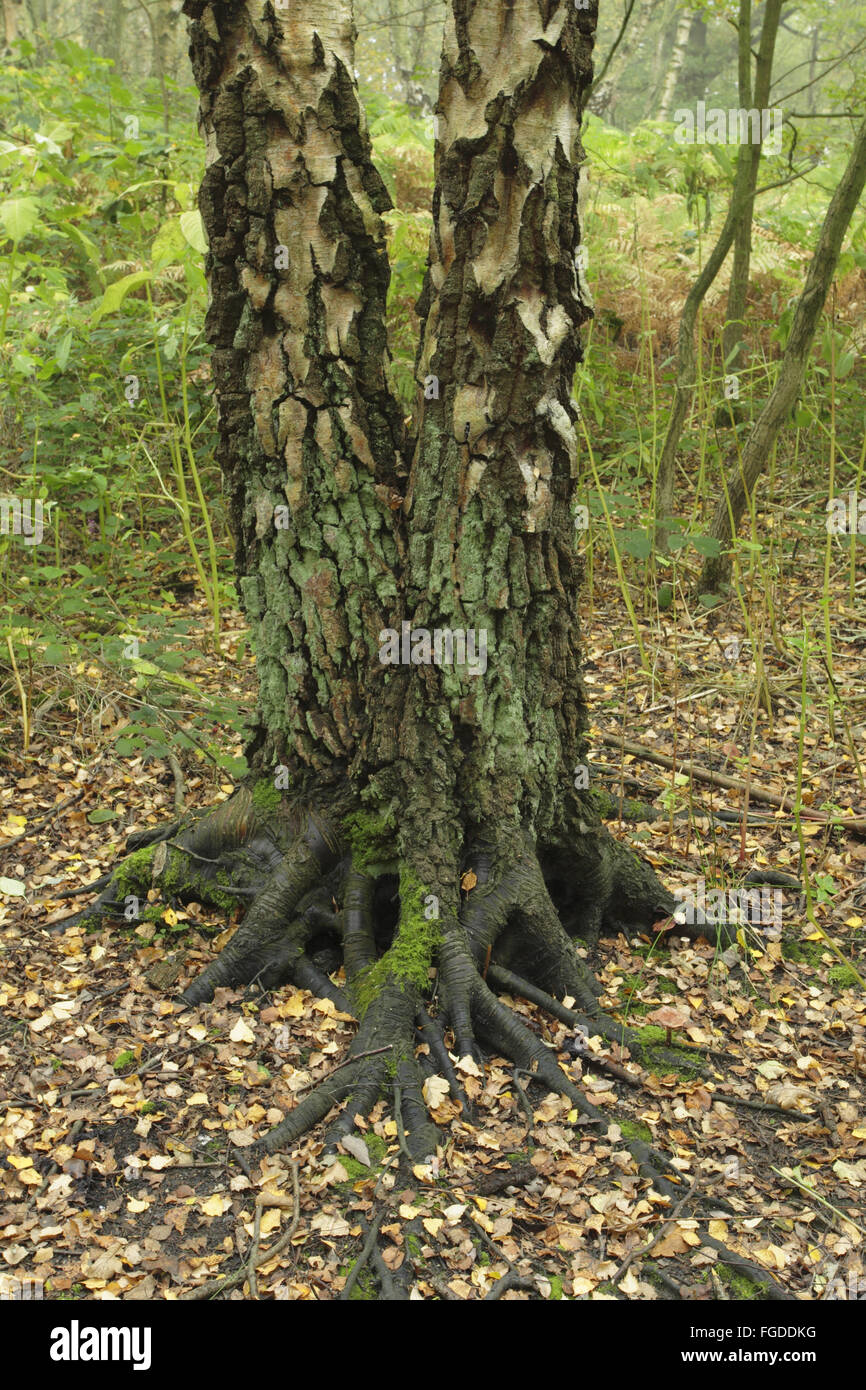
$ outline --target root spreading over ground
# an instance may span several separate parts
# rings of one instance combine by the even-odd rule
[[[595,1037],[616,1055],[593,1059],[624,1086],[637,1081],[621,1060],[682,1068],[685,1053],[667,1038],[651,1043],[598,1007],[599,987],[584,958],[601,934],[665,929],[675,902],[650,871],[598,826],[576,850],[534,845],[528,834],[500,831],[466,845],[451,882],[424,883],[410,857],[398,855],[392,825],[336,798],[319,807],[290,802],[260,781],[215,809],[138,835],[101,894],[74,922],[113,918],[135,922],[156,890],[163,901],[194,901],[226,911],[244,904],[244,917],[225,947],[185,989],[182,998],[191,1007],[208,1002],[221,985],[266,993],[288,981],[329,1000],[359,1023],[347,1057],[259,1142],[259,1153],[287,1152],[324,1120],[326,1150],[333,1150],[384,1097],[393,1109],[402,1158],[408,1163],[433,1160],[442,1141],[424,1096],[427,1077],[443,1078],[462,1114],[471,1123],[474,1108],[461,1079],[461,1062],[484,1066],[485,1050],[509,1061],[525,1082],[567,1097],[582,1134],[607,1134],[611,1118],[590,1101],[550,1048],[503,997],[526,999],[573,1029],[572,1053],[578,1057]],[[634,1133],[620,1140],[654,1190],[674,1203],[701,1203],[669,1158]],[[768,1274],[709,1238],[726,1260],[770,1298],[791,1297]],[[403,1296],[376,1254],[374,1232],[366,1257],[380,1276],[381,1297]],[[700,1073],[703,1059],[689,1048],[687,1064]],[[342,964],[345,982],[337,986],[331,978]],[[250,1151],[240,1157],[248,1170]]]

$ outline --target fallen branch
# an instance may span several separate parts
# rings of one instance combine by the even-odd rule
[[[669,1215],[661,1224],[653,1238],[643,1246],[634,1249],[621,1264],[611,1278],[611,1283],[615,1285],[625,1274],[635,1260],[648,1254],[659,1243],[666,1231],[676,1220],[684,1207],[696,1190],[698,1181],[697,1176]]]
[[[49,812],[33,825],[10,839],[3,842],[0,848],[4,851],[23,840],[30,838],[45,825],[64,810],[80,801],[86,792],[83,787],[80,791],[58,803]]]
[[[790,798],[758,784],[749,784],[738,778],[700,766],[687,759],[677,761],[670,756],[639,744],[623,740],[619,736],[602,732],[599,737],[605,745],[687,775],[694,779],[721,788],[748,794],[750,798],[794,814],[795,808]],[[809,808],[801,807],[800,812],[801,818],[828,824],[839,825],[845,829],[862,833],[866,832],[866,817],[853,817],[831,816],[827,813]]]

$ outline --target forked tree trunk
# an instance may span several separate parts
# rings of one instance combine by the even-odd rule
[[[290,1146],[344,1100],[324,1139],[332,1147],[384,1096],[391,1098],[400,1147],[413,1158],[433,1154],[437,1139],[421,1089],[425,1070],[443,1076],[468,1117],[472,1113],[452,1056],[481,1058],[482,1040],[607,1134],[610,1123],[497,990],[525,996],[572,1026],[669,1067],[677,1058],[598,1010],[598,988],[571,938],[650,925],[675,905],[652,873],[604,832],[580,777],[585,721],[576,612],[580,572],[571,513],[579,467],[570,396],[580,326],[590,311],[577,268],[580,105],[589,80],[595,13],[564,0],[453,0],[443,41],[432,243],[422,300],[416,427],[404,446],[399,413],[387,386],[384,311],[388,274],[381,217],[388,198],[373,165],[353,77],[352,22],[346,0],[186,2],[208,157],[200,201],[210,243],[207,263],[221,453],[237,547],[238,581],[257,654],[259,704],[251,783],[218,809],[145,833],[88,915],[132,911],[148,887],[220,906],[236,892],[250,904],[229,945],[183,993],[186,1004],[204,1003],[218,985],[273,987],[287,978],[329,997],[360,1020],[346,1060],[261,1141],[266,1150]],[[672,1162],[637,1137],[619,1141],[659,1192],[679,1196]],[[311,943],[322,932],[341,942],[346,989],[321,970]],[[450,660],[446,635],[469,650]]]
[[[186,0],[208,161],[199,201],[208,233],[209,314],[221,447],[241,593],[257,657],[259,699],[250,784],[218,810],[141,837],[90,915],[136,900],[147,884],[221,906],[232,893],[248,896],[246,916],[226,948],[184,992],[187,1003],[204,1002],[219,984],[272,986],[288,977],[351,1008],[361,1021],[347,1064],[294,1109],[265,1142],[269,1149],[293,1142],[343,1098],[349,1100],[329,1136],[338,1139],[389,1090],[413,1152],[427,1154],[436,1140],[422,1098],[416,1026],[456,1096],[462,1092],[444,1041],[446,1025],[459,1056],[478,1055],[481,1038],[603,1122],[541,1041],[495,996],[494,987],[524,993],[575,1024],[641,1051],[637,1035],[598,1011],[594,981],[571,938],[650,925],[675,905],[649,869],[608,836],[586,791],[582,764],[585,719],[576,610],[580,574],[571,508],[579,473],[570,388],[588,303],[577,266],[580,103],[590,78],[595,10],[534,0],[493,7],[455,0],[444,32],[431,255],[422,298],[418,414],[409,441],[388,385],[384,316],[388,271],[381,216],[388,198],[374,167],[353,76],[352,19],[346,0],[311,0],[304,5]],[[318,930],[341,940],[347,994],[320,971],[307,946]]]

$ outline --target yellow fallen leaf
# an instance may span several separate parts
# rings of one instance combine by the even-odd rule
[[[303,997],[300,992],[296,992],[292,995],[279,1006],[279,1016],[282,1018],[298,1018],[303,1017],[305,1010]]]
[[[203,1092],[195,1092],[186,1103],[190,1106],[202,1106],[210,1104],[207,1094]]]
[[[436,1237],[443,1224],[442,1218],[423,1218],[422,1223],[425,1229],[431,1236]]]
[[[241,1017],[236,1022],[230,1033],[230,1040],[235,1043],[251,1043],[255,1042],[255,1035],[243,1017]]]
[[[19,1170],[29,1168],[33,1166],[33,1162],[32,1158],[28,1157],[13,1155],[8,1155],[8,1161],[11,1166]]]
[[[173,927],[177,925],[178,921],[177,913],[172,908],[166,908],[163,913],[163,919],[169,927]]]
[[[728,1235],[726,1223],[721,1220],[715,1219],[708,1222],[708,1229],[710,1236],[725,1243]]]
[[[228,1201],[218,1194],[214,1194],[201,1203],[201,1209],[203,1213],[209,1216],[217,1217],[222,1215],[225,1207],[229,1205]]]
[[[130,1198],[127,1203],[127,1210],[132,1214],[140,1214],[149,1209],[150,1203],[139,1199]]]
[[[439,1075],[434,1075],[426,1078],[423,1084],[422,1093],[425,1101],[430,1109],[435,1110],[442,1102],[449,1093],[450,1089],[448,1081]]]
[[[418,1209],[411,1205],[405,1203],[400,1205],[399,1210],[400,1217],[405,1220],[412,1220],[418,1216]]]
[[[161,1171],[171,1166],[173,1161],[170,1156],[160,1155],[155,1155],[148,1160],[148,1167],[157,1171]]]

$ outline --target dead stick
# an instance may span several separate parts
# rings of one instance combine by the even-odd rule
[[[599,736],[603,743],[635,757],[642,758],[670,769],[674,768],[698,780],[721,788],[743,792],[748,791],[752,800],[757,800],[791,813],[795,811],[790,798],[754,783],[748,786],[744,781],[685,760],[676,764],[670,756],[638,744],[622,740],[616,736],[602,732]],[[800,813],[802,818],[825,823],[837,824],[847,829],[866,831],[866,818],[831,817],[825,813],[802,806]]]
[[[180,1295],[180,1300],[189,1301],[201,1301],[215,1297],[220,1293],[229,1291],[248,1279],[255,1269],[281,1252],[289,1244],[297,1229],[300,1218],[300,1205],[298,1165],[293,1161],[291,1167],[293,1187],[293,1217],[289,1228],[272,1247],[262,1254],[255,1243],[249,1259],[242,1268],[226,1278],[213,1280],[197,1288]],[[265,1205],[281,1205],[273,1200],[273,1194],[262,1193],[257,1202],[257,1218],[260,1218],[261,1207]]]
[[[665,1232],[677,1218],[685,1205],[694,1193],[699,1179],[695,1178],[686,1192],[669,1215],[662,1223],[653,1238],[642,1247],[635,1248],[625,1259],[612,1277],[611,1281],[614,1285],[621,1279],[635,1260],[646,1255],[659,1243]]]
[[[4,851],[17,843],[32,836],[52,819],[70,806],[81,800],[84,795],[85,789],[84,789],[60,802],[38,821],[26,830],[18,834],[11,839],[4,841],[1,847]]]

